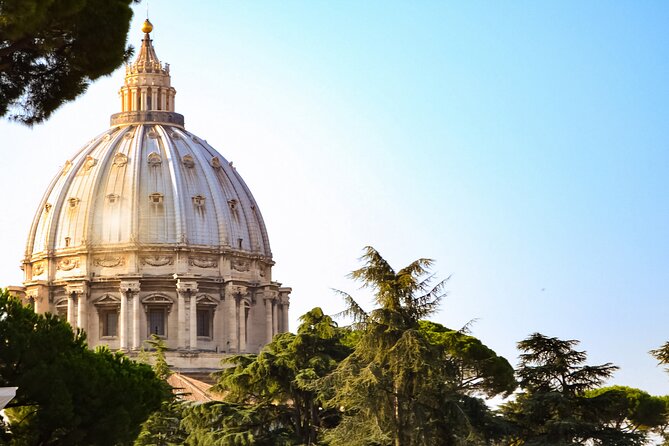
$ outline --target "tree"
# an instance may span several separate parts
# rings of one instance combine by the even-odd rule
[[[599,399],[604,410],[601,415],[604,420],[608,420],[607,425],[616,429],[628,432],[646,433],[662,426],[666,423],[666,404],[664,398],[653,396],[642,390],[625,386],[611,386],[586,391],[585,396],[592,399]]]
[[[125,44],[132,13],[130,5],[136,0],[0,0],[0,114],[30,125],[46,120],[63,103],[72,100],[85,91],[92,81],[110,73],[128,59],[132,52]]]
[[[366,263],[363,267],[351,273],[350,277],[375,290],[375,309],[367,313],[349,294],[341,293],[348,305],[343,315],[353,317],[354,325],[361,332],[352,354],[342,361],[335,370],[321,381],[323,391],[329,393],[328,407],[342,410],[342,422],[327,432],[326,439],[333,445],[394,445],[399,446],[464,444],[485,435],[484,427],[492,420],[484,402],[470,394],[480,390],[492,394],[511,391],[516,385],[503,385],[504,377],[495,384],[490,380],[491,371],[476,363],[476,358],[459,350],[458,342],[473,343],[438,325],[421,324],[421,320],[435,311],[443,295],[444,280],[432,286],[433,275],[429,274],[430,259],[419,259],[397,272],[372,247],[367,247],[362,258]],[[483,361],[491,359],[488,355]]]
[[[275,430],[284,438],[289,432],[298,444],[315,444],[321,430],[338,420],[338,410],[324,410],[315,383],[334,369],[338,363],[351,352],[342,342],[346,332],[338,328],[336,323],[319,308],[314,308],[300,318],[301,322],[296,334],[284,333],[278,335],[257,355],[237,355],[226,361],[233,366],[220,372],[218,382],[214,389],[225,395],[225,400],[235,404],[253,419],[258,416],[267,417],[274,411],[275,420],[284,420],[282,428],[276,423]],[[214,406],[218,411],[223,407],[229,412],[233,406]],[[247,404],[258,405],[258,410],[251,410]]]
[[[540,446],[591,445],[622,446],[643,444],[643,436],[636,432],[624,431],[612,424],[613,416],[609,403],[612,395],[594,394],[588,397],[588,392],[598,388],[618,368],[610,363],[592,366],[584,364],[587,358],[586,352],[573,349],[579,342],[575,340],[563,340],[536,333],[517,344],[522,353],[517,371],[522,392],[515,400],[502,406],[502,411],[515,428],[507,443],[516,446]]]
[[[18,386],[17,396],[8,405],[7,414],[10,420],[9,444],[24,445],[76,445],[83,444],[114,445],[132,440],[138,434],[140,425],[170,394],[163,382],[157,378],[149,366],[132,361],[120,353],[112,353],[108,349],[88,350],[84,333],[78,330],[75,334],[67,323],[50,314],[38,315],[4,291],[0,292],[0,386]]]

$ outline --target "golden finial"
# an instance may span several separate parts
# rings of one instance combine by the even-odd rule
[[[149,20],[148,21],[148,17],[144,22],[141,29],[142,31],[143,32],[147,34],[151,32],[153,30],[153,26]]]

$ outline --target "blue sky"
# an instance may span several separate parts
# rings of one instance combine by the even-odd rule
[[[455,329],[476,318],[472,333],[516,364],[515,343],[533,332],[581,340],[593,363],[612,362],[621,367],[614,382],[669,394],[669,379],[646,352],[668,340],[669,200],[669,125],[669,32],[669,4],[662,2],[465,2],[317,1],[247,2],[205,1],[188,3],[166,0],[150,4],[154,43],[159,58],[171,64],[177,111],[185,115],[187,129],[208,141],[237,167],[256,197],[266,221],[276,262],[274,277],[293,288],[292,321],[316,304],[333,314],[343,307],[331,288],[344,289],[364,300],[368,297],[344,276],[359,265],[357,259],[365,245],[373,245],[398,269],[418,257],[433,257],[439,277],[450,277],[448,295],[435,319]],[[124,76],[121,70],[95,83],[82,98],[62,108],[48,123],[30,129],[0,121],[0,137],[4,166],[0,241],[6,253],[0,261],[0,283],[17,284],[22,280],[19,264],[27,231],[41,194],[60,165],[88,140],[108,128],[108,116],[120,109],[116,93]],[[139,5],[128,43],[139,45],[146,3]]]

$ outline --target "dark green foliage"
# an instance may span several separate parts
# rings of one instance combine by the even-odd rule
[[[317,439],[320,429],[338,421],[338,412],[334,410],[324,410],[318,396],[315,383],[334,369],[338,363],[350,353],[350,349],[341,343],[346,331],[338,328],[331,318],[323,313],[320,308],[315,308],[301,317],[301,323],[296,334],[288,333],[280,334],[257,355],[241,355],[230,358],[227,362],[233,366],[220,372],[218,384],[213,389],[225,395],[225,400],[239,405],[240,410],[248,411],[255,416],[275,414],[277,418],[276,429],[281,432],[283,438],[291,434],[298,444],[313,444]],[[248,403],[258,404],[260,412],[251,411],[250,407],[243,406]],[[283,430],[279,429],[279,425],[283,425]],[[230,411],[232,406],[226,406]]]
[[[201,405],[190,406],[183,420],[183,425],[189,434],[185,444],[192,446],[283,446],[303,444],[290,429],[292,415],[288,406],[263,403],[253,404],[240,404],[225,402],[214,402]]]
[[[154,412],[142,426],[142,430],[134,443],[135,446],[176,446],[184,444],[189,434],[182,425],[182,420],[190,407],[189,403],[171,400],[164,402],[160,410]]]
[[[131,5],[134,0],[0,0],[0,116],[7,116],[27,124],[38,123],[46,119],[63,103],[72,100],[85,91],[91,81],[108,74],[121,65],[132,54],[125,44],[132,14]]]
[[[25,445],[73,445],[84,444],[111,445],[132,440],[138,434],[140,424],[170,395],[165,384],[157,378],[150,367],[130,360],[121,354],[104,349],[92,351],[87,348],[84,333],[73,333],[67,323],[50,315],[38,315],[3,291],[0,295],[0,386],[19,386],[16,397],[8,406],[12,432],[10,444]]]
[[[515,428],[514,434],[510,435],[508,444],[528,446],[596,445],[619,446],[644,444],[644,436],[638,432],[624,431],[615,426],[609,399],[605,394],[588,396],[587,392],[598,388],[617,368],[608,364],[593,366],[585,365],[586,353],[573,349],[579,342],[574,340],[561,340],[536,333],[517,344],[522,353],[517,373],[523,392],[514,401],[503,406],[502,411]]]
[[[352,273],[351,277],[374,289],[377,308],[367,314],[350,295],[342,293],[348,305],[345,315],[352,316],[360,334],[353,353],[341,362],[335,371],[319,382],[328,398],[328,407],[342,411],[342,422],[327,432],[326,438],[332,445],[365,446],[461,445],[483,441],[496,423],[483,402],[475,397],[476,393],[507,394],[515,388],[511,366],[475,339],[420,320],[435,311],[442,296],[443,281],[431,287],[431,277],[427,269],[433,263],[427,259],[419,259],[396,273],[374,248],[368,247],[363,258],[366,265]]]

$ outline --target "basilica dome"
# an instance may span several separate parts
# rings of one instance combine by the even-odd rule
[[[288,328],[289,289],[271,279],[273,261],[267,233],[260,210],[250,190],[233,165],[203,139],[185,130],[184,117],[174,111],[176,90],[172,87],[169,66],[158,59],[149,34],[154,28],[147,20],[141,30],[145,33],[137,59],[126,67],[125,81],[119,92],[121,112],[111,116],[111,127],[85,144],[74,156],[67,160],[49,185],[39,205],[29,233],[24,264],[26,294],[38,312],[53,312],[65,317],[73,326],[87,330],[90,345],[102,344],[130,352],[139,348],[152,333],[161,337],[175,354],[176,368],[213,368],[221,353],[256,352],[276,334]]]

